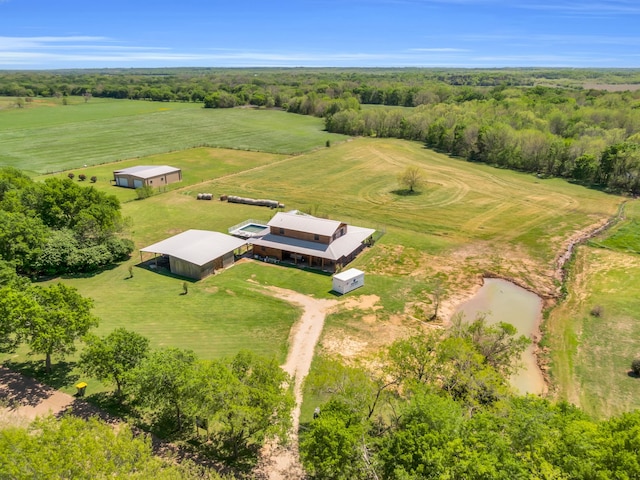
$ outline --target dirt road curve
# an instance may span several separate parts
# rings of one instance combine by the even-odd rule
[[[337,304],[337,300],[320,300],[288,290],[270,287],[275,296],[279,298],[302,307],[303,313],[299,321],[294,325],[290,337],[289,352],[286,362],[282,367],[294,380],[295,407],[292,413],[292,421],[293,425],[290,435],[289,445],[285,447],[273,444],[266,446],[263,452],[263,458],[259,477],[271,480],[300,479],[304,477],[298,454],[298,431],[302,398],[302,386],[305,378],[309,372],[315,348],[323,329],[325,317],[330,308]]]

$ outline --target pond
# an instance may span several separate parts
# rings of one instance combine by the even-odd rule
[[[483,285],[474,297],[459,306],[455,314],[462,313],[466,321],[473,321],[478,314],[485,314],[487,322],[491,324],[502,322],[510,323],[515,326],[519,334],[532,338],[538,330],[541,319],[542,299],[535,294],[503,279],[485,278]],[[545,392],[546,386],[543,375],[538,366],[534,352],[534,346],[530,345],[522,356],[522,368],[509,380],[513,387],[522,394],[530,393],[541,394]]]

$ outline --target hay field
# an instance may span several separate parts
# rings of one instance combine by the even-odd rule
[[[204,109],[201,104],[170,102],[164,103],[127,100],[93,99],[86,103],[73,102],[69,105],[62,105],[53,101],[21,109],[0,109],[0,142],[3,146],[0,156],[0,165],[6,165],[41,174],[124,160],[203,146],[220,147],[285,154],[304,152],[324,145],[327,140],[336,143],[348,138],[342,135],[324,132],[322,119],[272,110],[234,109]]]
[[[413,252],[407,262],[420,263],[423,256],[437,257],[438,263],[462,255],[472,263],[462,262],[458,268],[495,269],[501,274],[517,277],[536,291],[550,292],[554,287],[550,278],[561,247],[575,232],[583,230],[614,214],[622,199],[555,179],[539,179],[533,176],[453,159],[426,149],[419,144],[400,140],[364,138],[290,159],[272,168],[262,168],[259,173],[248,172],[212,181],[209,191],[254,197],[275,197],[289,208],[297,208],[362,225],[387,229],[382,243],[387,251],[372,262],[372,268],[381,274],[403,273],[403,266],[394,257],[407,249]],[[408,166],[418,166],[427,182],[417,195],[404,195],[396,177]],[[407,265],[410,272],[415,270],[414,265]]]

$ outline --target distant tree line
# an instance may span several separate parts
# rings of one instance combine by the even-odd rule
[[[0,264],[10,264],[19,273],[30,276],[51,275],[73,272],[91,272],[114,262],[126,259],[133,250],[133,242],[120,236],[124,223],[120,211],[120,204],[117,198],[99,191],[92,187],[82,186],[70,179],[49,178],[42,182],[35,182],[18,170],[7,167],[0,170]]]
[[[397,341],[384,353],[376,373],[323,358],[317,360],[306,383],[306,390],[322,400],[318,415],[302,428],[299,451],[311,478],[336,479],[374,479],[403,480],[433,478],[497,479],[534,478],[583,480],[588,479],[640,478],[640,410],[604,420],[592,419],[579,409],[564,402],[556,403],[534,396],[514,396],[505,378],[514,371],[520,354],[529,342],[523,337],[515,337],[515,327],[507,324],[488,326],[482,318],[467,323],[458,318],[449,330],[420,335]]]
[[[327,131],[353,135],[400,138],[424,142],[427,147],[472,161],[482,162],[505,168],[565,178],[589,185],[597,185],[615,191],[638,195],[640,190],[640,92],[609,93],[600,91],[570,90],[537,86],[529,89],[496,87],[490,90],[485,98],[459,102],[440,102],[411,109],[391,109],[371,108],[359,110],[347,109],[325,117]]]
[[[126,69],[13,72],[0,73],[0,95],[25,98],[74,95],[95,97],[162,101],[205,102],[210,106],[226,107],[238,105],[250,105],[287,108],[292,100],[313,93],[326,99],[336,99],[348,94],[357,98],[360,103],[396,106],[412,106],[445,102],[460,102],[488,98],[487,90],[494,87],[531,87],[544,82],[557,85],[575,87],[586,81],[605,83],[640,83],[640,70],[625,69],[419,69],[415,68],[395,69],[316,69],[312,68],[290,69],[269,68],[261,69],[239,69],[177,68],[173,69]]]
[[[328,131],[353,135],[400,138],[424,142],[429,148],[470,160],[547,176],[556,176],[631,194],[640,194],[638,146],[640,142],[640,91],[609,92],[582,88],[582,82],[621,83],[640,83],[640,71],[620,69],[505,69],[481,70],[398,69],[195,69],[95,70],[51,72],[9,72],[0,74],[0,94],[18,97],[84,95],[86,99],[97,97],[167,101],[202,102],[206,108],[231,108],[239,106],[278,108],[294,113],[324,117]],[[360,105],[417,108],[400,109],[364,108]]]

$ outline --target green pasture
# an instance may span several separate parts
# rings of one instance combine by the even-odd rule
[[[0,156],[0,165],[8,165],[36,173],[46,173],[80,168],[86,165],[96,165],[203,146],[228,148],[286,154],[303,152],[324,146],[327,140],[337,143],[348,137],[324,132],[322,119],[272,110],[240,109],[204,109],[201,104],[170,102],[165,103],[125,100],[92,99],[86,103],[74,99],[70,105],[63,105],[55,99],[47,103],[22,109],[12,108],[0,110],[0,142],[3,146]]]
[[[155,190],[157,194],[178,189],[191,193],[212,193],[197,189],[196,185],[209,180],[229,175],[287,159],[286,155],[218,148],[209,148],[201,147],[181,151],[154,155],[138,159],[126,160],[121,162],[90,166],[52,174],[37,176],[37,181],[52,176],[66,178],[70,172],[75,175],[74,180],[80,182],[78,178],[80,174],[86,175],[86,179],[81,184],[85,186],[92,186],[104,192],[116,196],[122,203],[138,199],[136,190],[113,185],[113,171],[139,165],[169,165],[182,169],[183,180]],[[89,180],[94,176],[98,179],[94,184]]]
[[[623,213],[624,220],[614,225],[603,238],[597,238],[589,242],[591,245],[623,252],[640,254],[640,203],[634,201],[626,204]]]
[[[600,238],[595,239],[590,246],[580,247],[571,266],[567,299],[558,308],[554,309],[546,323],[546,338],[551,349],[551,373],[560,397],[578,404],[588,412],[598,416],[608,416],[635,409],[640,408],[640,380],[628,375],[632,359],[640,357],[640,256],[628,248],[633,242],[629,233],[635,231],[640,214],[640,204],[636,200],[626,206],[626,219]],[[596,308],[600,314],[594,315]]]

